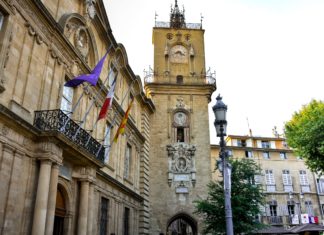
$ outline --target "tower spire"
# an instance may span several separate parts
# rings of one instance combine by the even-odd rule
[[[178,2],[179,1],[175,0],[175,5],[173,9],[171,5],[170,22],[170,28],[186,28],[185,18],[184,11],[185,13],[184,7],[182,11],[181,12],[178,6]]]

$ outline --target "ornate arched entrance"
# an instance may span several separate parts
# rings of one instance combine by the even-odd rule
[[[54,222],[54,226],[53,235],[63,235],[64,231],[64,219],[66,216],[66,211],[67,213],[65,199],[64,194],[61,187],[58,187],[57,191],[56,200],[55,217]]]
[[[171,218],[168,223],[167,228],[167,235],[197,235],[197,224],[196,220],[189,215],[184,213],[179,213]]]

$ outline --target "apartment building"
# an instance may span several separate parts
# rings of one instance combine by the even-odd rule
[[[287,144],[285,138],[279,137],[269,137],[232,135],[228,135],[226,139],[228,151],[231,157],[237,159],[249,158],[255,160],[262,169],[262,175],[255,176],[255,183],[262,184],[266,197],[266,204],[262,208],[263,213],[260,216],[260,220],[264,223],[279,226],[292,226],[303,223],[323,223],[324,195],[324,178],[318,176],[313,172],[308,169],[304,162],[300,157],[295,155],[291,148]],[[212,160],[213,180],[220,176],[215,169],[215,162],[219,157],[219,145],[211,145],[211,153]]]

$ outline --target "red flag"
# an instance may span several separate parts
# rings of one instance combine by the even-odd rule
[[[102,107],[98,116],[98,122],[101,119],[105,118],[105,117],[107,113],[109,108],[111,107],[114,95],[114,93],[116,82],[116,78],[115,78],[107,95],[103,105],[102,106]]]
[[[117,142],[117,140],[120,134],[123,134],[125,132],[125,128],[127,123],[129,112],[133,103],[134,99],[134,97],[133,97],[128,107],[124,117],[123,118],[117,131],[114,138],[114,142]]]

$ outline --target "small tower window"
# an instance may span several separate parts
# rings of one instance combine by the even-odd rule
[[[177,85],[178,84],[183,84],[183,76],[182,75],[178,75],[176,78]]]
[[[177,142],[185,142],[184,139],[184,128],[182,127],[178,127],[177,130]]]

